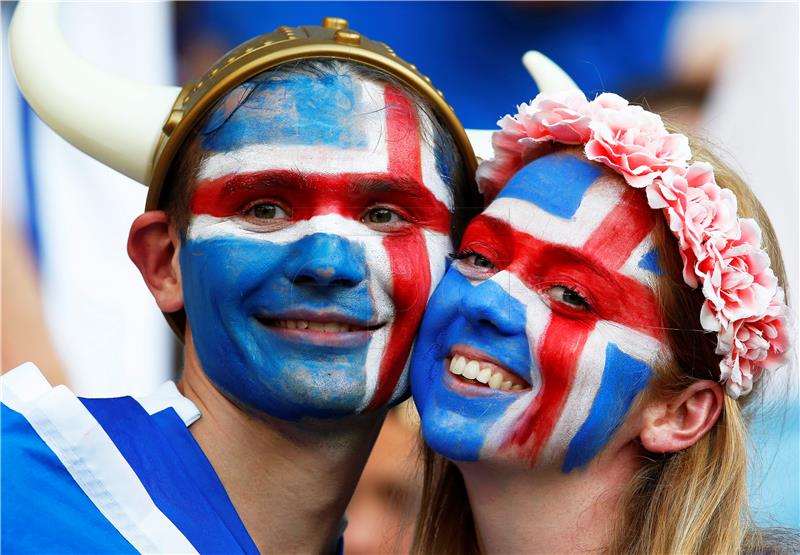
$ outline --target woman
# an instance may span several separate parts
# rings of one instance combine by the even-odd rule
[[[609,93],[589,102],[578,90],[542,95],[502,120],[493,140],[495,158],[479,166],[478,181],[490,204],[469,226],[451,267],[430,301],[411,361],[412,390],[427,443],[425,489],[414,549],[420,553],[751,553],[780,551],[751,522],[747,511],[745,409],[760,376],[784,364],[789,347],[788,309],[784,303],[785,276],[777,242],[763,209],[744,183],[684,136],[667,132],[660,118]]]

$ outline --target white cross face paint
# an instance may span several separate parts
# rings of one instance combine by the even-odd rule
[[[191,204],[193,217],[182,245],[181,260],[187,313],[200,360],[208,376],[226,394],[249,407],[284,419],[339,417],[376,409],[401,400],[407,393],[406,369],[411,345],[428,298],[444,272],[446,256],[451,249],[449,233],[453,199],[445,160],[422,136],[429,124],[405,94],[397,89],[340,74],[317,76],[278,74],[254,81],[231,93],[203,133],[204,158]]]
[[[658,214],[649,209],[642,192],[631,188],[615,176],[580,157],[567,153],[557,153],[539,158],[518,172],[485,211],[468,226],[458,256],[430,301],[411,362],[412,392],[421,414],[424,437],[434,449],[454,460],[504,459],[530,466],[556,466],[566,473],[586,466],[608,443],[652,375],[652,367],[663,350],[661,320],[653,288],[658,269],[651,234]]]

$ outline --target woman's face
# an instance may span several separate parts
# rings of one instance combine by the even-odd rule
[[[465,461],[502,458],[521,461],[531,466],[559,465],[564,473],[584,466],[602,450],[626,416],[636,395],[647,385],[658,353],[663,350],[659,310],[654,293],[654,279],[660,272],[652,242],[652,233],[658,213],[648,208],[644,192],[627,186],[621,178],[584,159],[577,151],[553,153],[533,161],[516,174],[487,209],[469,225],[456,258],[429,303],[411,361],[412,392],[421,414],[424,437],[433,449],[451,459]]]

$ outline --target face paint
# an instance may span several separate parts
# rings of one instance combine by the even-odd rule
[[[424,437],[434,449],[454,460],[502,459],[522,461],[530,466],[559,465],[564,473],[584,466],[601,451],[627,414],[636,395],[647,385],[658,353],[663,349],[659,312],[653,289],[653,277],[659,272],[651,240],[655,217],[642,192],[626,186],[622,180],[574,154],[556,153],[538,159],[521,169],[466,231],[459,256],[430,300],[412,357],[411,374],[413,396],[421,414]]]
[[[371,410],[400,400],[407,392],[406,368],[411,344],[430,293],[445,271],[453,194],[436,166],[441,164],[421,134],[426,121],[404,94],[394,88],[339,75],[313,76],[272,74],[232,92],[222,103],[203,132],[202,143],[205,152],[191,206],[193,216],[180,254],[186,309],[201,365],[215,384],[237,402],[280,418],[335,417]]]

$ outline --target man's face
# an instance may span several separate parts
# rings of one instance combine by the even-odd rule
[[[201,136],[204,154],[191,204],[192,219],[182,243],[180,257],[186,309],[194,343],[205,372],[220,389],[237,402],[280,418],[333,417],[356,414],[395,402],[407,393],[406,367],[411,345],[429,295],[445,271],[453,197],[443,164],[421,133],[428,123],[402,91],[345,75],[274,76],[250,81],[227,95]]]
[[[658,353],[662,349],[659,310],[652,286],[659,271],[652,243],[652,231],[657,213],[648,208],[643,192],[626,186],[622,179],[574,154],[563,152],[541,157],[518,171],[493,202],[467,229],[458,256],[430,301],[412,359],[412,392],[421,413],[424,436],[434,449],[454,460],[505,459],[538,466],[557,465],[564,473],[584,466],[602,450],[627,414],[636,395],[647,385]]]

